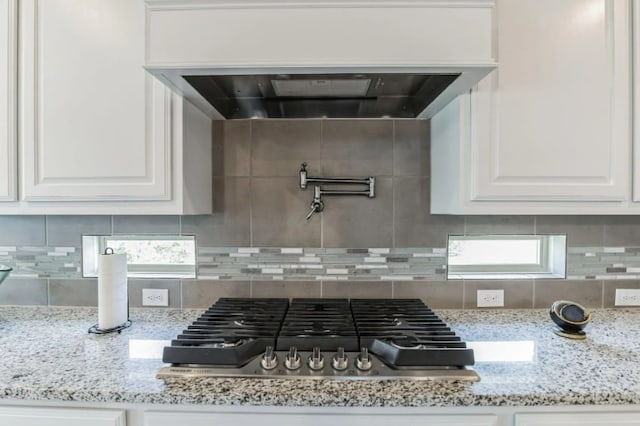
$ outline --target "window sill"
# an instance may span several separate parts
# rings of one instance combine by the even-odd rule
[[[542,279],[565,279],[564,275],[560,274],[546,273],[473,273],[457,273],[455,274],[451,274],[446,278],[449,280],[507,280]]]

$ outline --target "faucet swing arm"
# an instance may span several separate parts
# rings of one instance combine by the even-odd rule
[[[310,206],[310,210],[305,218],[309,220],[314,213],[322,212],[324,208],[324,203],[321,196],[366,196],[369,198],[375,198],[375,177],[359,178],[321,178],[309,177],[307,174],[306,163],[302,163],[299,173],[300,179],[300,185],[301,189],[306,189],[307,185],[311,183],[324,184],[356,185],[368,185],[367,189],[354,190],[348,189],[323,189],[318,185],[314,185],[314,196]]]

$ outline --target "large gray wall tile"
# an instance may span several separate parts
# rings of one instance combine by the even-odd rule
[[[49,246],[65,246],[80,247],[82,242],[82,235],[110,235],[112,231],[111,228],[111,216],[48,216],[46,224],[47,226],[47,240]]]
[[[0,286],[0,305],[48,305],[48,300],[47,279],[14,278],[8,277]]]
[[[533,280],[464,280],[465,289],[464,308],[477,308],[477,290],[491,290],[504,289],[504,308],[512,309],[513,308],[533,308]]]
[[[253,245],[257,247],[320,247],[320,218],[317,214],[309,220],[304,220],[314,193],[310,189],[304,191],[300,189],[298,180],[292,177],[282,178],[252,178],[252,215]]]
[[[393,174],[396,176],[430,176],[430,121],[424,120],[395,120],[393,159],[394,157]]]
[[[249,281],[229,281],[207,280],[182,280],[182,289],[183,299],[182,306],[184,309],[191,308],[208,308],[217,301],[221,297],[251,297],[251,286]]]
[[[421,298],[430,308],[449,309],[461,309],[463,306],[463,295],[464,289],[462,280],[454,281],[398,281],[394,282],[394,298]]]
[[[394,186],[395,219],[394,223],[395,231],[395,247],[446,247],[448,234],[462,234],[464,230],[464,218],[460,216],[448,215],[430,215],[430,203],[429,178],[423,177],[395,177]]]
[[[567,234],[567,247],[577,247],[588,246],[595,247],[604,245],[604,225],[605,221],[602,216],[536,216],[536,234]]]
[[[78,279],[72,280],[52,279],[49,284],[50,298],[49,304],[53,306],[98,306],[98,290],[97,279]]]
[[[392,178],[377,178],[376,183],[376,197],[372,199],[362,196],[345,197],[333,196],[324,197],[325,209],[320,215],[322,220],[323,247],[391,247],[393,238],[393,195]]]
[[[492,216],[465,216],[465,232],[467,235],[478,234],[512,234],[517,235],[534,233],[534,216],[507,216],[496,215]]]
[[[317,298],[321,296],[321,283],[318,281],[303,281],[299,282],[291,281],[253,281],[251,292],[252,297],[257,298],[273,297],[280,298]]]
[[[196,234],[197,245],[210,247],[223,246],[237,246],[242,247],[250,245],[251,238],[250,215],[251,208],[250,187],[250,178],[223,178],[213,178],[213,198],[213,214],[207,215],[183,216],[182,221],[182,234]]]
[[[134,216],[125,215],[121,216],[114,216],[113,221],[113,230],[114,234],[179,234],[180,230],[180,220],[179,216]]]
[[[611,308],[615,307],[615,299],[616,289],[640,289],[640,280],[605,280],[604,283],[603,308]]]
[[[393,293],[393,283],[385,281],[370,282],[356,281],[322,281],[322,298],[391,298]]]
[[[252,176],[297,176],[301,162],[308,162],[310,175],[317,173],[321,146],[321,120],[252,120]]]
[[[45,245],[45,216],[14,216],[0,215],[0,244],[5,245]]]
[[[251,165],[251,124],[250,120],[213,120],[213,138],[212,152],[213,158],[213,176],[249,176]]]
[[[176,279],[128,279],[128,286],[129,306],[134,307],[142,307],[142,289],[168,289],[169,305],[170,308],[181,308],[181,296],[180,281]]]
[[[604,226],[604,246],[623,246],[640,247],[640,216],[634,215],[636,216],[612,216],[608,217]]]
[[[324,176],[352,176],[356,177],[375,176],[391,176],[393,172],[393,121],[389,120],[324,120],[322,131],[322,172]]]
[[[549,308],[556,300],[568,300],[579,303],[588,308],[598,308],[602,307],[603,301],[603,282],[599,280],[536,280],[534,283],[534,308]]]

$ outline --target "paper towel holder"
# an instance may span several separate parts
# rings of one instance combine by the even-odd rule
[[[132,321],[128,318],[129,314],[129,304],[127,299],[127,320],[122,324],[115,327],[105,329],[101,328],[96,324],[88,329],[88,333],[101,335],[104,334],[109,334],[115,332],[119,334],[125,329],[130,327],[132,325]],[[114,251],[111,247],[107,247],[104,251],[103,255],[113,255]]]

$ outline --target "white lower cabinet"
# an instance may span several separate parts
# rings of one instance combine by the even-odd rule
[[[378,414],[374,415],[360,414],[329,414],[314,410],[309,410],[309,412],[292,414],[284,413],[245,413],[211,412],[194,413],[184,412],[146,412],[145,417],[145,426],[174,426],[178,424],[187,424],[191,426],[209,426],[213,424],[227,424],[273,426],[330,426],[420,426],[424,425],[437,426],[498,426],[498,416],[488,415],[440,415],[418,414]]]
[[[88,409],[62,408],[29,407],[25,406],[12,407],[0,406],[0,425],[5,426],[126,426],[126,416],[124,410]]]
[[[607,412],[597,412],[585,413],[577,412],[555,413],[523,413],[515,415],[515,426],[629,426],[633,425],[636,426],[640,424],[640,411],[636,412],[627,412],[623,413]]]

